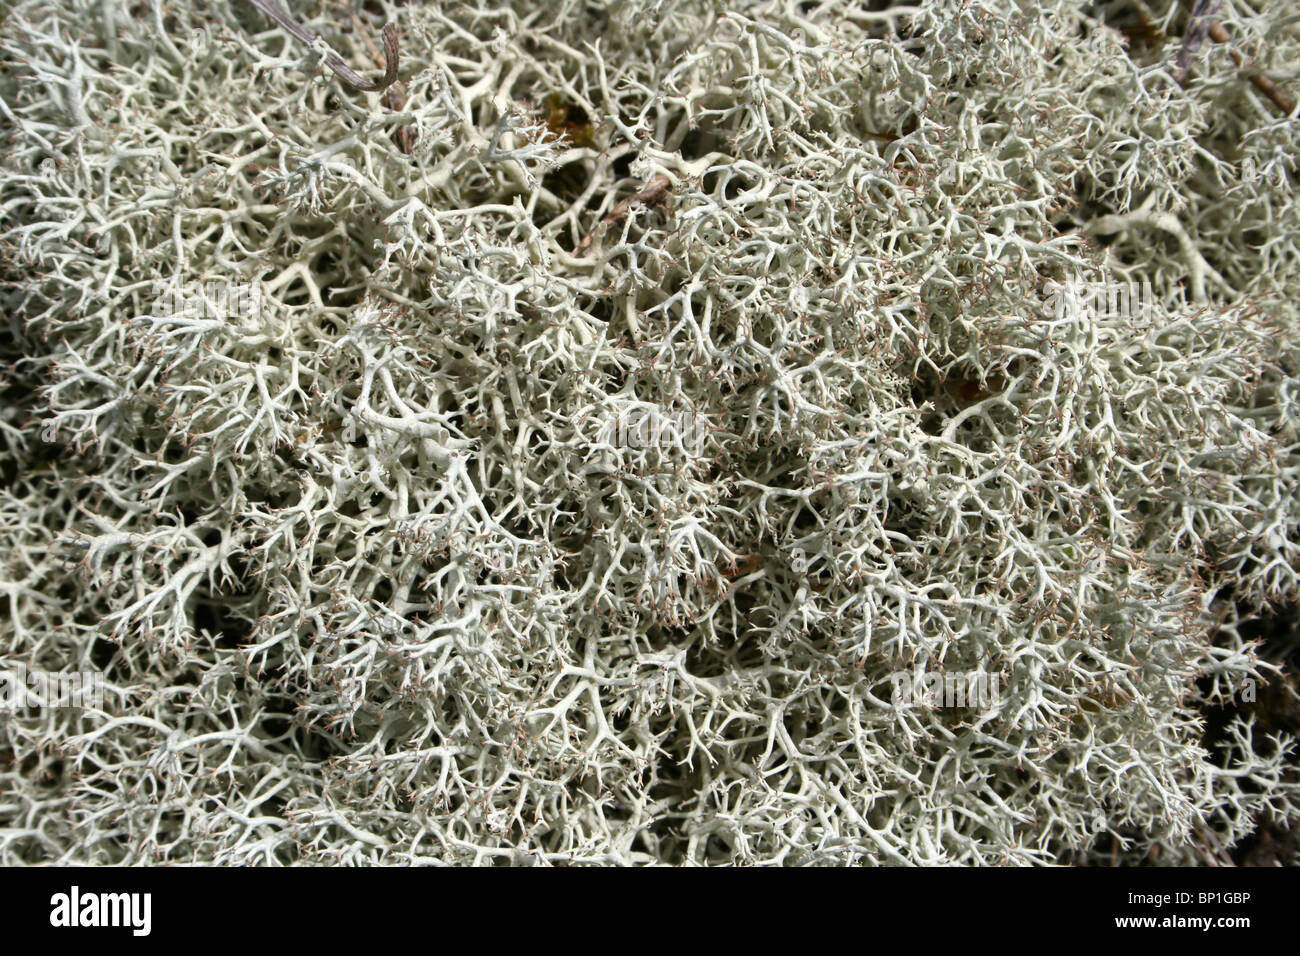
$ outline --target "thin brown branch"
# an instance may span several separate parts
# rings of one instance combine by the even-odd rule
[[[1184,0],[1184,6],[1190,7],[1190,20],[1176,58],[1172,75],[1180,85],[1185,83],[1190,73],[1192,59],[1207,35],[1216,43],[1228,45],[1231,41],[1231,36],[1223,25],[1211,18],[1220,5],[1221,0]],[[1269,99],[1283,114],[1290,115],[1295,109],[1297,103],[1271,79],[1256,72],[1248,77],[1252,85]],[[1244,68],[1244,58],[1238,50],[1229,45],[1228,52],[1237,68]]]
[[[613,225],[622,221],[633,206],[639,203],[649,207],[661,202],[667,197],[671,184],[667,177],[658,174],[650,180],[642,190],[618,203],[583,239],[575,251],[579,255],[589,247],[600,225]]]
[[[394,24],[386,24],[382,31],[386,58],[384,77],[378,82],[366,81],[331,50],[324,56],[324,63],[343,80],[355,88],[367,92],[381,92],[397,82],[399,54],[398,34]],[[248,0],[256,7],[297,39],[310,45],[315,43],[318,36],[297,21],[274,0]]]
[[[357,13],[353,10],[351,17],[356,32],[361,37],[376,65],[385,66],[386,61]],[[399,80],[385,91],[384,102],[390,109],[399,112],[406,106],[406,92],[403,84]],[[393,138],[403,153],[411,154],[413,146],[411,131],[405,124],[394,131]]]
[[[1282,113],[1289,115],[1296,109],[1295,101],[1290,97],[1269,77],[1257,73],[1249,76],[1250,83],[1275,104]],[[1209,35],[1216,43],[1228,44],[1231,38],[1226,29],[1217,22],[1210,22]],[[1229,53],[1237,67],[1243,66],[1243,58],[1235,48],[1229,47]]]

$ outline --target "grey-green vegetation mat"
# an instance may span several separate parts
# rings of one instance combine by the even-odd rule
[[[1189,18],[1179,3],[931,2],[872,13],[881,3],[663,0],[290,4],[320,40],[297,41],[248,3],[18,0],[0,24],[0,308],[0,665],[103,674],[103,708],[25,707],[0,716],[0,863],[1204,863],[1221,860],[1261,825],[1285,829],[1300,816],[1292,741],[1239,703],[1249,688],[1294,686],[1250,634],[1257,620],[1300,599],[1300,205],[1297,201],[1299,20],[1294,4],[1227,0],[1181,83],[1172,66]],[[991,675],[998,692],[965,707],[890,692],[897,674]],[[383,74],[378,28],[393,21],[401,37],[401,89],[361,93],[321,65],[329,48],[369,80]],[[1103,308],[1061,290],[1142,288],[1141,307]]]

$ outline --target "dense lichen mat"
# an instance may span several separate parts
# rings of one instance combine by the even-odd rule
[[[1217,863],[1245,844],[1279,846],[1300,813],[1289,723],[1295,632],[1261,645],[1259,620],[1300,600],[1300,204],[1297,199],[1299,19],[1290,4],[1227,0],[1198,48],[1181,53],[1195,24],[1179,2],[925,3],[503,0],[492,4],[286,2],[317,40],[303,43],[250,3],[18,0],[0,22],[0,391],[0,668],[97,676],[98,706],[19,705],[0,715],[0,863]],[[400,35],[399,82],[378,93],[354,89],[327,66],[333,56],[374,84],[386,69],[380,27]],[[961,702],[925,693],[956,674],[983,682]]]

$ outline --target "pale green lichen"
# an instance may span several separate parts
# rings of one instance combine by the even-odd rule
[[[0,717],[0,862],[1202,863],[1270,819],[1285,826],[1300,815],[1290,740],[1239,712],[1207,750],[1203,717],[1254,682],[1287,680],[1247,636],[1248,619],[1300,598],[1300,377],[1299,126],[1250,76],[1294,94],[1299,24],[1264,3],[1226,2],[1217,14],[1233,40],[1203,45],[1183,86],[1169,75],[1186,13],[1177,3],[929,3],[868,13],[861,4],[688,0],[384,5],[401,32],[403,100],[352,91],[250,5],[19,0],[0,27],[0,234],[6,249],[0,532],[3,660],[47,670],[103,670],[104,711],[40,709]],[[899,672],[996,674],[1001,693],[973,709],[889,699]],[[362,74],[378,75],[341,1],[310,0],[292,12]],[[1071,282],[1149,286],[1149,310],[1056,309],[1053,296]]]

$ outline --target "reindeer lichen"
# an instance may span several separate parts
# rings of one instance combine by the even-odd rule
[[[305,45],[249,3],[14,0],[0,27],[0,353],[0,666],[103,675],[103,707],[22,707],[0,715],[0,863],[1020,864],[1214,861],[1257,829],[1300,822],[1293,738],[1240,704],[1259,685],[1294,693],[1291,674],[1253,638],[1252,621],[1300,600],[1300,204],[1297,200],[1299,21],[1260,0],[1187,7],[1173,0],[926,1],[910,6],[811,0],[472,0],[456,5],[295,0]],[[942,675],[978,675],[998,692],[953,702],[892,691]],[[389,96],[340,82],[338,63],[355,78],[384,67]],[[402,39],[380,63],[365,44],[389,22]]]

